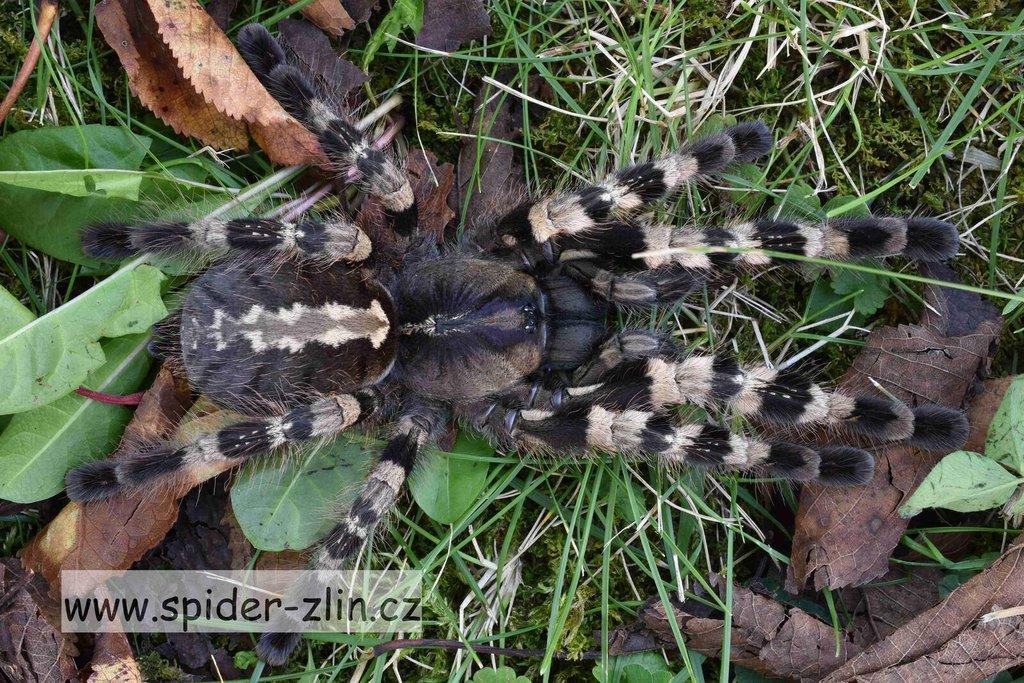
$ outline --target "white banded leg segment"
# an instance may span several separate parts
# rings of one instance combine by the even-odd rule
[[[122,258],[141,253],[181,255],[239,250],[276,252],[334,261],[341,259],[353,262],[363,261],[370,255],[371,241],[356,225],[346,220],[286,222],[262,218],[248,217],[233,219],[205,219],[189,222],[157,222],[134,225],[110,222],[91,225],[83,233],[83,246],[90,255],[100,258]]]
[[[596,262],[587,260],[568,261],[564,266],[565,272],[576,280],[586,284],[595,294],[612,303],[622,306],[646,306],[672,303],[683,298],[705,281],[705,273],[673,264],[658,268],[632,273],[618,274],[604,268]]]
[[[771,147],[771,133],[761,121],[740,124],[691,143],[676,152],[653,161],[642,163],[617,171],[602,182],[519,206],[499,221],[497,234],[510,236],[520,241],[544,242],[554,237],[576,235],[595,230],[617,215],[632,213],[670,196],[689,182],[719,173],[734,162],[751,161],[765,154]]]
[[[119,461],[106,460],[89,463],[69,472],[67,477],[68,495],[74,500],[93,500],[105,498],[119,492],[133,490],[165,477],[173,477],[185,482],[196,484],[259,454],[270,452],[286,444],[335,435],[354,425],[376,409],[376,395],[370,391],[353,394],[337,394],[289,411],[281,416],[244,420],[214,432],[202,435],[192,442],[177,448],[162,446]]]
[[[549,453],[581,452],[596,449],[607,452],[654,456],[663,464],[705,467],[717,467],[765,474],[786,479],[844,485],[863,483],[869,479],[873,470],[873,461],[869,453],[853,448],[828,448],[819,452],[807,447],[786,443],[771,443],[749,436],[732,433],[721,427],[705,423],[677,424],[666,412],[637,410],[617,410],[580,401],[552,411],[531,410],[522,412],[511,435],[513,439],[528,448]]]

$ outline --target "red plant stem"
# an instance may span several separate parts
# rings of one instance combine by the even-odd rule
[[[75,390],[76,394],[105,404],[133,406],[137,405],[141,402],[144,392],[138,392],[126,395],[114,395],[94,391],[85,387],[80,387]]]
[[[41,55],[42,45],[46,41],[58,12],[58,0],[41,0],[36,28],[36,34],[31,43],[24,62],[16,75],[11,87],[0,106],[0,125],[4,121],[27,84]]]

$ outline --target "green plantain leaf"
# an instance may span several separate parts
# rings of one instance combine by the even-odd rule
[[[1024,477],[1024,375],[1020,375],[1013,380],[1004,395],[1003,399],[992,420],[986,437],[985,455],[1012,468]]]
[[[0,498],[25,503],[46,499],[60,492],[64,486],[64,478],[68,470],[85,462],[106,456],[115,448],[132,411],[126,407],[106,404],[71,394],[45,406],[15,415],[0,437]],[[146,351],[149,335],[137,334],[108,341],[102,345],[107,362],[89,374],[84,383],[88,388],[104,393],[123,394],[136,391],[147,375],[153,360]]]
[[[990,509],[1004,504],[1021,482],[997,462],[980,454],[967,451],[956,451],[945,456],[931,471],[899,512],[905,518],[912,517],[926,508],[939,507],[961,512],[970,512]]]
[[[143,332],[168,313],[160,295],[161,272],[152,266],[130,264],[70,301],[41,317],[19,327],[0,338],[0,414],[20,413],[52,402],[81,385],[89,372],[103,365],[105,357],[98,339]]]
[[[115,195],[94,193],[78,196],[54,190],[56,174],[69,171],[79,172],[83,169],[101,169],[113,171],[137,171],[151,144],[150,138],[134,135],[122,128],[102,125],[87,125],[78,127],[46,128],[14,132],[0,141],[0,171],[9,179],[13,173],[31,178],[31,174],[42,172],[51,173],[50,188],[41,190],[38,179],[32,187],[0,184],[0,225],[6,232],[32,247],[59,259],[90,265],[99,263],[81,253],[79,230],[90,222],[112,218],[125,218],[135,204],[124,199],[130,188],[123,188]],[[135,179],[135,198],[140,179]]]
[[[414,499],[427,515],[439,523],[450,524],[459,519],[477,500],[486,483],[490,464],[486,459],[494,455],[494,448],[484,439],[461,432],[456,439],[451,453],[431,451],[424,454],[409,482],[409,487]]]
[[[299,550],[311,546],[326,535],[345,511],[360,489],[371,461],[371,451],[364,444],[343,435],[323,445],[313,444],[279,457],[265,457],[255,466],[245,468],[234,481],[230,494],[234,513],[246,537],[260,550],[277,551],[289,549]]]
[[[67,169],[63,170],[29,171],[0,171],[0,183],[17,187],[41,190],[77,197],[86,197],[90,196],[127,199],[134,201],[138,200],[140,185],[146,174],[140,171],[117,169]]]

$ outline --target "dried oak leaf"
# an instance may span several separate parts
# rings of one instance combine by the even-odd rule
[[[868,681],[902,681],[925,680],[952,681],[978,681],[1011,667],[1024,664],[1024,618],[1019,614],[984,623],[978,621],[982,615],[995,611],[1024,605],[1024,537],[1020,537],[992,565],[957,588],[942,602],[917,616],[880,641],[853,657],[830,674],[825,680],[832,683],[851,680]]]
[[[181,488],[171,487],[152,490],[130,496],[123,495],[100,501],[82,504],[70,503],[28,543],[22,552],[22,559],[25,566],[44,575],[53,594],[59,593],[59,578],[61,569],[82,569],[109,570],[126,569],[162,540],[178,516],[178,500],[191,484],[183,481]],[[191,391],[183,380],[176,379],[165,364],[143,398],[126,430],[120,446],[113,458],[125,457],[132,444],[158,441],[171,435],[178,421],[191,403]]]
[[[126,71],[131,92],[148,108],[180,134],[194,137],[213,147],[246,149],[248,145],[247,127],[243,121],[230,118],[201,96],[188,81],[167,47],[156,32],[155,22],[146,4],[127,0],[103,0],[96,5],[95,14],[96,22],[106,41],[114,50]]]
[[[491,34],[490,19],[482,0],[424,0],[423,25],[416,38],[417,44],[422,47],[448,52],[457,50],[463,43],[480,39]]]
[[[876,466],[874,477],[865,487],[829,488],[807,484],[801,493],[786,589],[795,594],[811,578],[816,590],[863,584],[886,573],[890,555],[909,523],[897,511],[944,453],[926,452],[904,445],[875,448]],[[849,392],[878,393],[871,379],[908,404],[934,403],[961,408],[972,385],[987,368],[993,345],[999,334],[1001,320],[996,309],[975,294],[943,287],[929,286],[925,290],[925,300],[936,312],[926,309],[921,324],[879,328],[871,333],[865,346],[840,385]],[[931,265],[924,271],[931,277],[952,281],[956,277],[946,266]]]
[[[329,166],[314,136],[286,112],[259,82],[225,34],[196,0],[146,0],[158,33],[184,75],[195,90],[219,111],[234,119],[246,122],[251,135],[274,162],[285,164],[311,163],[324,167]]]
[[[367,81],[367,77],[358,67],[339,56],[335,51],[326,35],[311,24],[303,20],[285,19],[278,24],[281,44],[307,73],[313,75],[318,86],[332,102],[342,102],[349,92]]]
[[[75,647],[49,620],[36,602],[28,585],[33,579],[34,575],[24,570],[15,558],[0,559],[0,680],[48,683],[54,681],[77,681],[77,668],[74,662]]]
[[[843,602],[853,619],[851,634],[853,642],[865,647],[888,636],[898,628],[924,611],[940,602],[939,582],[944,573],[936,568],[919,567],[908,572],[898,569],[891,570],[874,585],[845,588],[842,593]]]
[[[138,664],[135,659],[126,634],[114,632],[96,634],[94,653],[89,665],[90,673],[86,679],[87,683],[143,683],[143,678]]]
[[[840,650],[837,656],[835,633],[832,627],[798,608],[790,608],[741,586],[733,585],[732,626],[730,637],[730,661],[770,677],[816,681],[861,649],[849,639],[840,640]],[[643,649],[644,638],[649,637],[661,647],[675,649],[675,641],[664,603],[659,598],[651,598],[641,609],[639,623],[646,632],[638,633],[636,629],[617,629],[610,636],[610,654],[616,654]],[[720,656],[724,632],[724,621],[692,612],[682,605],[674,605],[673,610],[675,620],[686,639],[686,647],[711,656]],[[634,646],[632,650],[625,649],[624,645]]]
[[[356,23],[342,4],[340,0],[315,0],[307,4],[300,10],[305,17],[319,28],[333,35],[338,36],[355,27]],[[296,4],[300,0],[288,0],[292,4]]]

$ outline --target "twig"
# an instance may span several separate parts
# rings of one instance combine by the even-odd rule
[[[116,395],[93,391],[85,387],[80,387],[75,390],[76,394],[105,404],[133,406],[137,405],[141,402],[144,392],[138,392],[126,395]]]
[[[2,124],[11,110],[24,89],[40,58],[43,45],[47,39],[59,9],[57,0],[41,0],[35,35],[31,43],[24,62],[16,75],[11,87],[0,106],[0,124]]]

